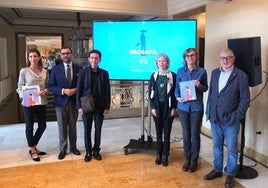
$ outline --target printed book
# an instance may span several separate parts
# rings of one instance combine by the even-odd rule
[[[197,99],[196,94],[195,88],[195,84],[194,80],[189,80],[191,81],[184,81],[179,83],[180,85],[181,98],[182,98],[187,101],[194,100],[196,100]]]
[[[38,105],[42,104],[41,103],[41,98],[39,94],[38,96],[39,90],[40,92],[40,87],[37,85],[33,85],[31,86],[22,86],[23,96],[22,105],[28,107]]]

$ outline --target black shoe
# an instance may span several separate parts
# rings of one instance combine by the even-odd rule
[[[59,161],[60,160],[64,159],[66,155],[66,151],[61,151],[58,156]]]
[[[46,155],[46,152],[37,150],[37,154],[40,155]],[[31,150],[29,150],[29,154],[31,155]]]
[[[193,173],[194,172],[197,170],[197,163],[191,163],[191,165],[189,167],[189,172]]]
[[[155,164],[158,165],[160,165],[162,161],[162,155],[160,154],[158,154],[155,160]]]
[[[87,162],[91,161],[92,155],[91,153],[87,152],[84,158],[84,161]]]
[[[93,155],[96,160],[102,160],[102,157],[99,152],[93,152]]]
[[[40,155],[46,155],[47,153],[43,151],[37,151],[37,154]]]
[[[72,153],[75,155],[81,155],[80,151],[76,148],[71,148],[70,151]]]
[[[162,162],[162,166],[168,166],[168,156],[165,156],[164,154]]]
[[[227,175],[225,183],[225,188],[230,188],[234,187],[235,183],[234,177],[230,175]]]
[[[190,166],[190,162],[185,162],[182,168],[182,171],[188,171]]]
[[[32,160],[33,158],[33,161],[39,162],[40,160],[40,158],[39,158],[37,153],[32,153],[30,149],[29,151],[29,155],[30,153]]]
[[[205,180],[212,180],[219,177],[222,177],[222,172],[218,172],[213,169],[210,173],[206,174],[204,177]]]

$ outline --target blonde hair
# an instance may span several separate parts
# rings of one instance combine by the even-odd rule
[[[158,64],[158,60],[161,56],[162,57],[167,61],[167,70],[169,68],[170,64],[170,60],[168,56],[166,54],[162,53],[158,55],[156,59],[156,65],[158,69],[158,66],[157,62]]]

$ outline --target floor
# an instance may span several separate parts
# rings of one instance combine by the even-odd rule
[[[19,166],[40,164],[53,162],[57,162],[58,148],[58,131],[56,122],[48,122],[46,131],[40,141],[39,145],[39,149],[47,152],[49,154],[41,158],[41,162],[37,163],[32,161],[28,153],[28,149],[24,133],[25,129],[25,124],[3,125],[0,126],[0,168],[16,167]],[[104,121],[102,135],[102,148],[101,153],[106,155],[113,154],[124,154],[124,151],[123,147],[127,145],[131,139],[139,139],[141,135],[145,135],[145,141],[147,138],[147,134],[150,129],[148,125],[148,120],[145,119],[144,128],[145,126],[144,133],[142,133],[142,118],[125,118],[121,119],[109,119]],[[245,157],[244,158],[244,166],[249,166],[256,170],[258,174],[257,178],[250,179],[236,178],[237,182],[246,187],[255,187],[253,188],[263,187],[268,181],[268,173],[267,168]],[[202,135],[201,140],[201,149],[200,156],[211,164],[213,160],[211,139]],[[175,119],[172,130],[171,137],[172,142],[171,147],[177,148],[178,147],[182,147],[182,135],[179,120]],[[78,149],[82,151],[82,156],[76,156],[72,154],[68,154],[64,160],[82,159],[84,154],[83,129],[83,125],[80,120],[77,124],[78,135],[77,144]],[[154,141],[155,139],[155,134],[153,125],[152,123],[151,134]]]

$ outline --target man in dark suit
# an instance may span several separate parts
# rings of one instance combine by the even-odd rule
[[[223,151],[224,139],[226,140],[227,150],[227,160],[225,172],[226,176],[225,187],[233,187],[235,183],[234,177],[235,177],[238,155],[237,142],[240,126],[240,121],[244,119],[250,102],[250,95],[247,74],[234,66],[235,58],[233,51],[228,49],[221,50],[220,57],[219,56],[221,67],[212,71],[211,79],[207,103],[207,116],[210,120],[213,144],[214,168],[211,172],[204,176],[204,179],[211,180],[222,176],[223,166]]]
[[[60,147],[59,145],[60,152],[58,156],[59,160],[63,159],[66,155],[66,153],[68,142],[67,138],[69,134],[70,149],[70,153],[71,152],[76,155],[81,155],[80,151],[76,147],[77,134],[76,125],[78,114],[76,107],[76,89],[78,74],[82,67],[73,63],[71,59],[72,59],[72,52],[69,47],[65,47],[61,49],[61,55],[62,63],[53,67],[51,73],[48,87],[50,92],[52,92],[55,96],[55,101],[54,101],[57,118],[58,127],[59,133],[59,139]]]
[[[77,84],[77,88],[76,103],[78,111],[82,116],[84,127],[84,138],[85,144],[86,154],[84,158],[85,162],[90,162],[93,153],[94,159],[101,160],[102,158],[100,154],[101,134],[102,125],[103,121],[105,115],[109,113],[110,103],[111,99],[110,92],[110,88],[109,75],[107,71],[98,67],[101,60],[101,52],[97,50],[91,50],[88,57],[89,65],[80,71]],[[84,96],[92,95],[96,99],[96,103],[94,112],[90,113],[84,114],[81,106],[81,102],[80,98]],[[95,134],[94,141],[94,145],[92,148],[91,136],[91,132],[93,120],[94,119]]]

